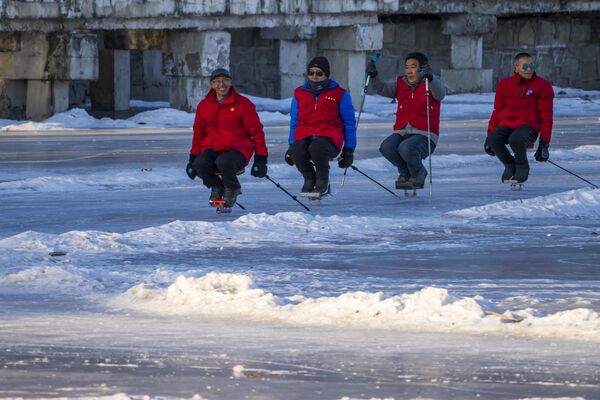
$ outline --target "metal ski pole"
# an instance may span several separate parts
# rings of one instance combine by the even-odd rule
[[[242,209],[242,210],[246,210],[246,208],[238,202],[236,200],[236,205]]]
[[[362,95],[357,118],[355,126],[355,129],[358,130],[358,127],[363,108],[367,93],[370,82],[370,75],[366,74],[365,82]],[[371,56],[370,61],[374,63],[378,61],[381,56],[381,52],[376,52]],[[341,187],[343,187],[345,183],[348,168],[345,168],[342,180]]]
[[[277,187],[287,194],[289,196],[298,203],[305,209],[308,211],[311,211],[308,207],[298,200],[296,196],[295,196],[290,193],[285,189],[278,183],[271,179],[269,175],[264,176],[270,181]]]
[[[428,147],[429,173],[429,192],[430,198],[432,195],[432,171],[431,150],[431,144],[430,121],[430,107],[429,102],[430,104],[429,98],[430,94],[429,87],[429,81],[426,76],[425,80],[426,90],[426,106],[427,128]]]
[[[599,187],[591,182],[572,172],[562,167],[550,160],[547,160],[548,162],[557,167],[574,176],[580,179],[593,186],[594,188],[598,189]]]
[[[401,197],[380,183],[363,172],[356,167],[357,166],[352,165],[351,168],[354,170],[358,172],[367,178],[381,187],[385,190],[390,193],[396,197],[401,198]]]

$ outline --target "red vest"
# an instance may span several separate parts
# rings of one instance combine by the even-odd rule
[[[320,94],[315,101],[314,95],[309,91],[299,87],[294,91],[294,96],[298,104],[298,118],[296,128],[294,132],[294,141],[303,139],[312,135],[329,137],[339,150],[341,149],[344,142],[344,125],[339,112],[339,105],[346,91],[340,86],[327,90]]]
[[[416,129],[427,132],[427,119],[425,83],[420,83],[413,90],[404,80],[400,75],[397,79],[397,87],[396,98],[398,103],[396,115],[396,121],[394,126],[394,130],[399,130],[406,127],[409,124]],[[429,98],[429,104],[430,132],[439,136],[440,112],[440,102],[430,95]]]

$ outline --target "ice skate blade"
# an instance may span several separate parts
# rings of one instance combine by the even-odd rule
[[[209,201],[209,203],[211,207],[216,209],[217,214],[222,214],[231,213],[232,208],[230,207],[226,207],[225,202],[224,200],[211,200],[213,201]]]
[[[322,197],[321,194],[320,194],[316,192],[301,192],[300,191],[299,196],[302,197],[310,199],[319,199]]]
[[[510,189],[513,191],[519,191],[523,190],[524,186],[524,184],[523,182],[519,182],[515,180],[504,180],[503,183],[508,184],[510,184]]]

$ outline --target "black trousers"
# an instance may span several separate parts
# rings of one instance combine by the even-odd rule
[[[304,139],[295,141],[292,145],[292,158],[298,170],[304,175],[313,175],[317,172],[328,174],[329,168],[329,160],[336,157],[339,153],[340,149],[336,147],[330,138],[326,137],[320,137],[312,136]]]
[[[205,150],[193,161],[193,167],[196,171],[198,175],[202,178],[204,185],[210,188],[215,187],[225,187],[235,189],[242,188],[237,178],[237,173],[243,169],[246,164],[246,160],[242,153],[237,150],[232,150],[221,152],[217,152],[213,150]]]
[[[500,126],[493,131],[489,138],[489,142],[494,152],[500,161],[504,164],[527,164],[527,151],[528,145],[534,143],[537,138],[537,132],[530,126],[526,125],[522,125],[514,129],[504,126]],[[507,143],[513,151],[514,157],[506,147]]]

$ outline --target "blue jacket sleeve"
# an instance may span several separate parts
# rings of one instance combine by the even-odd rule
[[[345,92],[343,97],[339,105],[339,110],[340,116],[344,125],[344,147],[355,149],[357,140],[356,137],[356,119],[351,97],[349,93]]]
[[[298,105],[297,100],[293,96],[290,111],[290,132],[288,142],[290,145],[293,144],[295,131],[297,124],[299,110],[298,109]]]

